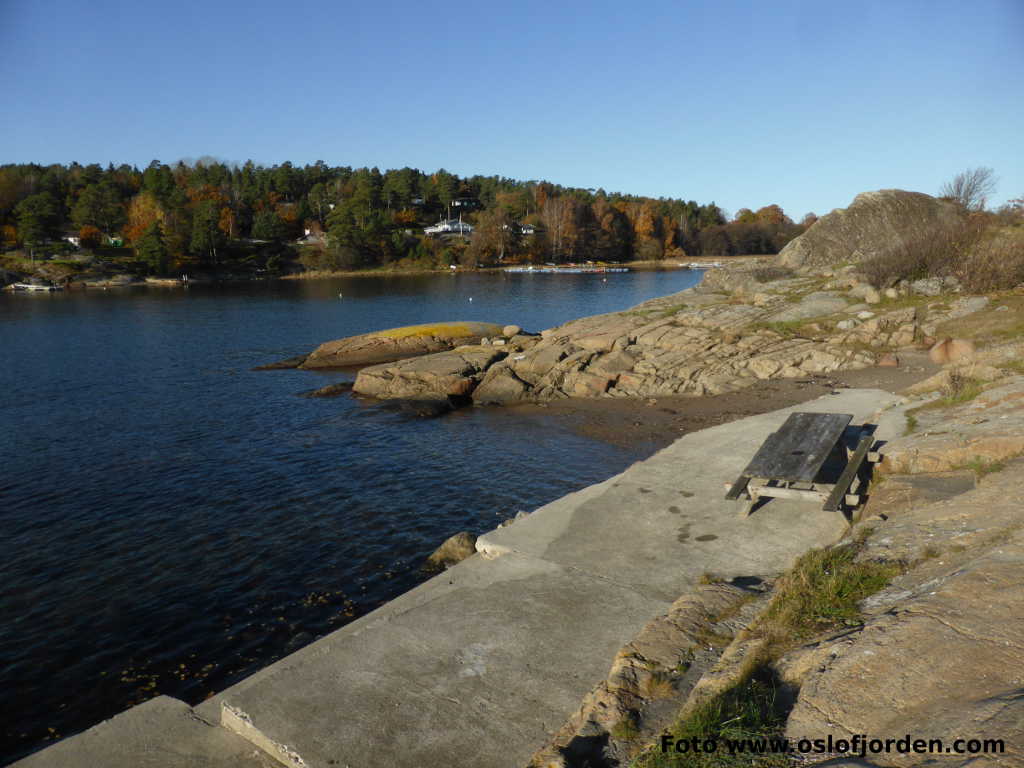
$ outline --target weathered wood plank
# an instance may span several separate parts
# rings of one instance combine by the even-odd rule
[[[826,501],[823,510],[828,511],[835,511],[839,509],[840,504],[850,487],[869,451],[874,439],[873,435],[864,435],[860,439],[856,448],[847,465]]]
[[[747,487],[752,477],[745,475],[741,475],[728,491],[725,497],[726,500],[734,500],[747,490]]]
[[[768,436],[742,474],[749,477],[762,477],[791,482],[812,482],[844,431],[854,417],[850,414],[812,413],[792,413],[779,430]]]
[[[764,497],[783,498],[824,502],[828,496],[824,491],[806,490],[779,487],[765,486],[754,490],[752,494],[757,497]]]

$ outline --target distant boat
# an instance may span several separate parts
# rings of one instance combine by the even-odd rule
[[[13,283],[13,290],[38,291],[48,292],[53,291],[62,290],[62,287],[50,284],[22,283]]]

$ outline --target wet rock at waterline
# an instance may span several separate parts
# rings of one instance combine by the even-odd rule
[[[443,570],[475,554],[477,537],[469,532],[463,531],[452,536],[448,539],[429,556],[424,564],[425,570]]]
[[[255,367],[253,371],[276,370],[293,369],[301,367],[309,355],[299,355],[287,359]]]

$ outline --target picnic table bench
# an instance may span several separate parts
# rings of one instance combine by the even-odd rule
[[[763,498],[772,497],[812,500],[822,502],[824,511],[841,511],[844,504],[855,507],[860,503],[859,490],[864,481],[860,471],[865,462],[877,462],[881,455],[870,450],[874,442],[873,429],[866,425],[861,427],[852,450],[847,448],[844,436],[854,416],[847,414],[793,412],[778,430],[768,436],[737,480],[730,486],[725,498],[734,501],[742,495],[750,501],[742,515],[748,516]]]

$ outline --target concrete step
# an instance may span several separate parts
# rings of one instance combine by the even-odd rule
[[[280,768],[280,764],[248,741],[214,723],[202,719],[184,702],[165,696],[159,696],[15,763],[13,768]]]

